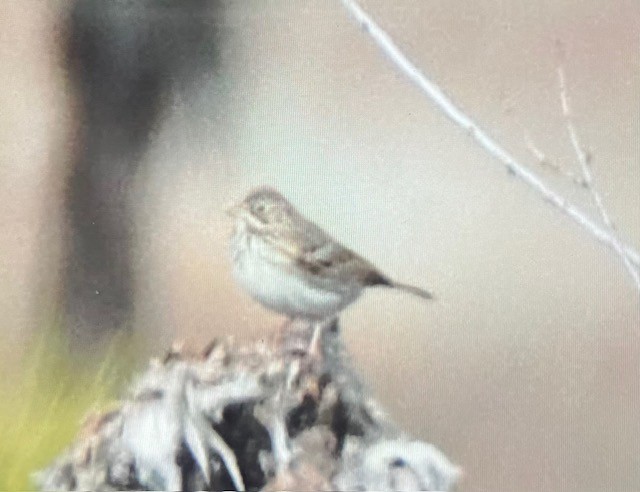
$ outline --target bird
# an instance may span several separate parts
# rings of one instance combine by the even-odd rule
[[[277,189],[267,186],[261,186],[250,191],[244,199],[226,211],[236,221],[230,244],[233,273],[236,281],[256,300],[265,307],[292,319],[301,319],[313,324],[315,328],[310,347],[316,348],[323,322],[335,319],[341,311],[358,299],[366,288],[379,286],[403,291],[426,300],[434,299],[433,294],[428,290],[396,281],[382,272],[369,261],[341,243],[303,215]]]

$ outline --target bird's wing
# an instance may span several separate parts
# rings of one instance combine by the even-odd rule
[[[291,266],[297,273],[304,272],[309,281],[322,284],[337,280],[344,284],[351,284],[355,283],[361,286],[380,285],[391,285],[391,281],[384,276],[368,261],[340,243],[318,226],[300,216],[296,216],[286,227],[276,227],[269,230],[265,238],[280,252],[281,257],[291,259]]]
[[[267,235],[267,239],[280,253],[281,258],[286,257],[290,266],[298,275],[301,271],[310,282],[325,286],[334,284],[336,280],[341,284],[347,285],[355,283],[361,287],[379,285],[394,287],[425,299],[433,299],[433,293],[411,285],[395,282],[383,274],[370,262],[340,243],[315,224],[305,220],[299,220],[291,223],[285,228],[276,228]]]
[[[297,258],[298,265],[303,268],[312,276],[327,279],[338,279],[346,283],[354,282],[364,286],[383,284],[387,284],[391,282],[379,272],[374,265],[350,249],[344,246],[317,226],[310,224],[310,228],[306,231],[304,244]]]

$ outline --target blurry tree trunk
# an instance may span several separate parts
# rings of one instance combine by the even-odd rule
[[[135,201],[131,195],[131,183],[149,143],[149,135],[161,116],[164,96],[169,90],[185,90],[200,73],[211,68],[215,60],[215,24],[217,0],[76,0],[67,21],[66,63],[78,104],[78,138],[70,167],[65,196],[65,213],[68,229],[67,253],[63,281],[63,300],[67,324],[75,339],[89,341],[126,325],[133,309],[132,210]]]

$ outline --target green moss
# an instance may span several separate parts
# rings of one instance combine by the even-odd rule
[[[125,375],[129,373],[133,343],[130,336],[122,335],[112,341],[108,350],[92,357],[70,357],[67,341],[57,331],[50,331],[33,341],[19,367],[3,367],[0,362],[0,373],[4,375],[0,381],[0,491],[33,490],[32,473],[46,466],[77,437],[83,419],[91,412],[103,409],[117,394]]]

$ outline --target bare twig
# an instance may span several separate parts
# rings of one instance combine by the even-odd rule
[[[345,7],[360,25],[364,31],[368,33],[380,49],[384,52],[403,74],[407,76],[423,93],[455,123],[466,131],[481,147],[505,166],[508,172],[528,185],[545,199],[572,219],[599,241],[618,252],[615,245],[619,243],[625,255],[631,263],[640,267],[640,253],[630,246],[619,242],[609,229],[594,222],[586,213],[549,187],[533,172],[521,164],[482,129],[468,116],[451,101],[437,85],[426,77],[401,51],[386,32],[380,28],[355,0],[341,0]]]
[[[620,257],[633,280],[640,294],[640,275],[628,256],[618,236],[613,223],[605,207],[601,196],[595,187],[593,181],[593,177],[590,166],[591,154],[584,150],[573,122],[572,113],[567,92],[566,79],[563,66],[559,65],[557,69],[562,110],[570,140],[580,166],[585,186],[589,191],[604,223],[609,230],[613,240],[612,246]]]
[[[550,169],[556,173],[566,178],[581,188],[586,188],[587,186],[585,179],[583,177],[579,176],[572,172],[564,169],[541,150],[531,138],[529,134],[526,131],[524,137],[526,147],[541,166]]]

